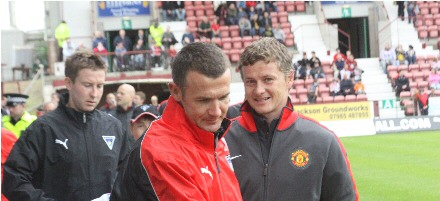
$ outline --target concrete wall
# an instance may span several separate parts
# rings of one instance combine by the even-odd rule
[[[374,5],[372,4],[374,3],[355,3],[351,4],[346,4],[351,6],[351,13],[352,17],[368,17],[369,15],[368,8]],[[329,19],[333,19],[342,18],[342,6],[344,5],[338,4],[334,4],[330,5],[323,5],[323,9],[328,20]]]

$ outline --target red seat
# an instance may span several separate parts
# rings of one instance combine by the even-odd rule
[[[287,47],[293,47],[294,45],[294,34],[292,33],[287,33],[286,36],[286,40],[285,42]]]
[[[429,26],[434,24],[434,22],[433,15],[429,14],[425,14],[427,15],[424,15],[423,19],[426,26]]]
[[[279,22],[282,23],[288,22],[288,13],[286,12],[279,12],[278,14]]]
[[[322,96],[323,102],[324,103],[332,103],[334,99],[332,96],[324,96],[323,98]]]
[[[406,65],[400,65],[399,64],[398,69],[399,72],[404,71],[408,71],[408,66]]]
[[[240,37],[233,37],[232,39],[232,43],[233,49],[241,49],[243,48],[242,43],[242,38]]]
[[[413,72],[413,80],[416,82],[423,81],[424,79],[424,73],[420,71],[415,71],[417,72]]]
[[[417,82],[417,87],[420,89],[428,88],[429,84],[429,82],[427,81],[419,81],[421,82]]]
[[[240,57],[240,51],[235,49],[232,49],[230,52],[230,58],[231,62],[234,62],[235,63],[239,61]]]
[[[286,11],[289,13],[295,12],[295,6],[293,0],[292,2],[291,0],[292,4],[288,3],[290,4],[286,4],[286,5],[285,8],[286,6]]]
[[[185,4],[186,15],[187,17],[191,16],[195,16],[195,10],[194,6],[190,5],[186,6]]]
[[[284,22],[286,23],[282,23],[281,26],[283,30],[285,33],[286,34],[291,33],[291,31],[292,33],[291,26],[290,22]]]
[[[289,90],[289,94],[291,97],[295,97],[296,95],[296,89],[290,88]]]
[[[305,6],[305,2],[303,1],[295,1],[295,5],[297,13],[298,12],[305,12],[306,8]]]
[[[314,81],[313,79],[306,79],[304,83],[304,84],[307,89],[311,89],[310,88],[312,85]]]
[[[345,97],[345,101],[348,102],[352,102],[356,101],[356,95],[346,95]]]
[[[325,86],[321,86],[321,84],[318,91],[321,97],[329,96],[330,94],[330,89],[324,85]]]
[[[222,47],[222,42],[221,38],[214,37],[212,40],[214,43],[221,47]]]
[[[345,98],[344,96],[340,95],[334,97],[334,101],[335,103],[344,102]]]
[[[294,80],[293,85],[295,89],[304,88],[304,80],[300,79],[296,79],[298,80]]]
[[[205,5],[205,12],[207,16],[215,16],[214,7],[212,4],[210,5]]]
[[[188,6],[192,6],[193,4],[193,2],[191,1],[184,1],[184,5],[186,9]]]
[[[204,5],[206,6],[211,5],[213,6],[213,1],[204,1]]]
[[[229,31],[229,27],[227,26],[220,26],[219,30],[220,30],[221,35],[223,38],[228,37],[230,36]]]
[[[250,36],[247,36],[243,37],[243,44],[244,48],[248,46],[252,43],[252,37]]]
[[[400,97],[401,99],[406,98],[411,98],[411,93],[408,91],[403,91],[400,93]]]
[[[302,93],[303,94],[307,96],[308,94],[308,90],[305,88],[300,88],[296,90],[296,93],[299,97]]]
[[[427,4],[426,5],[426,6],[422,4],[420,8],[419,6],[420,12],[421,15],[425,15],[429,14],[429,8]]]
[[[233,25],[229,27],[229,29],[231,37],[236,37],[240,36],[240,29],[238,25]]]
[[[405,110],[405,114],[406,116],[410,116],[414,115],[415,111],[414,107],[407,107]]]
[[[393,65],[389,65],[387,68],[388,73],[393,72],[397,72],[398,68],[398,67]]]
[[[413,72],[418,71],[419,71],[419,64],[410,64],[409,67],[409,71]]]
[[[423,63],[425,64],[420,64],[420,70],[423,71],[424,69],[431,70],[431,65],[428,63]]]
[[[356,100],[359,101],[367,101],[368,100],[366,94],[360,94],[356,96]]]
[[[436,25],[432,25],[428,27],[429,37],[432,38],[437,38],[438,36],[438,26]]]
[[[259,40],[260,38],[260,36],[256,35],[254,36],[253,37],[253,42]]]
[[[194,1],[194,5],[203,5],[203,1]]]
[[[197,20],[195,16],[188,16],[187,19],[187,25],[190,27],[197,27],[197,23],[196,22]]]
[[[221,41],[223,45],[223,47],[222,45],[223,49],[228,50],[232,49],[232,45],[231,38],[222,38]]]

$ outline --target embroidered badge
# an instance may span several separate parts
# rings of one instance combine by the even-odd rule
[[[109,148],[111,151],[112,149],[114,144],[115,138],[115,136],[102,136],[105,142]]]
[[[297,149],[299,150],[295,150],[291,155],[291,160],[294,166],[300,168],[304,168],[309,165],[310,158],[309,153],[302,149]]]

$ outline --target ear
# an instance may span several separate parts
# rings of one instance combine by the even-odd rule
[[[69,91],[72,89],[74,83],[73,82],[69,77],[65,77],[65,81],[64,79],[66,87]]]
[[[180,101],[181,101],[183,97],[182,92],[182,91],[181,87],[180,87],[173,82],[171,82],[170,84],[169,82],[169,87],[171,94],[175,100],[179,102]]]
[[[289,75],[287,77],[287,83],[289,87],[292,86],[294,79],[294,72],[295,74],[294,70],[290,70]]]

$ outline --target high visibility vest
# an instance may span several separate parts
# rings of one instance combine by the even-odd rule
[[[18,139],[21,135],[22,131],[24,131],[31,123],[37,119],[37,117],[28,113],[29,112],[24,112],[24,113],[20,120],[14,125],[11,122],[12,117],[8,115],[9,116],[4,116],[3,119],[2,118],[4,128],[5,128],[13,132],[17,137]]]
[[[57,39],[59,47],[63,48],[64,43],[67,39],[71,37],[71,31],[67,24],[63,23],[62,23],[58,25],[55,31],[55,38]]]

